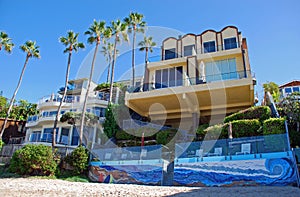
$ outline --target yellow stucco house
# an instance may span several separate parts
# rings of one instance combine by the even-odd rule
[[[214,124],[222,121],[225,115],[250,107],[254,105],[254,89],[256,82],[250,66],[246,38],[243,38],[241,33],[236,26],[228,26],[219,31],[211,30],[207,30],[198,35],[194,34],[187,34],[178,38],[170,37],[164,40],[161,47],[161,60],[152,62],[150,59],[147,65],[146,76],[144,76],[146,87],[137,89],[138,91],[127,92],[125,96],[125,104],[130,108],[142,116],[147,117],[152,121],[157,121],[163,124],[177,128],[185,124],[188,126],[193,122]]]

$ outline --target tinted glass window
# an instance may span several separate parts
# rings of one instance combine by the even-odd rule
[[[224,46],[225,50],[236,48],[237,48],[237,44],[235,36],[234,38],[230,38],[224,39]]]
[[[211,41],[209,42],[204,42],[203,45],[204,49],[204,53],[215,52],[216,51],[215,42],[216,41]]]

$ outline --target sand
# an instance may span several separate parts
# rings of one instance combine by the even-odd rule
[[[296,187],[286,186],[277,187],[273,186],[259,186],[237,187],[177,187],[155,186],[150,186],[127,184],[112,184],[90,183],[69,182],[69,181],[45,179],[27,178],[8,178],[6,179],[0,179],[0,197],[10,196],[8,197],[20,196],[24,197],[28,196],[32,197],[33,196],[76,196],[80,197],[85,196],[115,196],[119,197],[124,196],[134,197],[137,196],[141,197],[152,196],[197,197],[200,196],[218,196],[226,197],[257,196],[261,197],[268,196],[272,197],[277,196],[300,197],[300,189]]]

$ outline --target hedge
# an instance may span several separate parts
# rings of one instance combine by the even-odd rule
[[[134,140],[135,138],[135,136],[130,134],[131,132],[131,131],[127,133],[126,131],[120,130],[116,132],[116,136],[115,136],[117,140]]]
[[[269,119],[264,121],[263,124],[263,133],[264,135],[277,134],[282,134],[286,132],[285,129],[285,123],[284,125],[285,119],[283,118],[271,118]]]
[[[176,129],[167,129],[169,130],[165,130],[159,131],[156,135],[156,140],[157,144],[161,144],[165,145],[170,142],[175,135],[176,135],[177,131]]]
[[[267,106],[256,106],[240,111],[229,116],[225,117],[224,122],[225,123],[231,122],[236,120],[253,119],[257,119],[262,123],[264,122],[262,121],[269,119],[271,116],[271,111],[269,107]]]
[[[43,144],[37,145],[29,144],[14,152],[14,153],[10,162],[9,171],[15,173],[22,175],[28,175],[47,176],[51,176],[55,174],[58,165],[57,163],[59,159],[60,158],[56,158],[50,146],[42,145]]]
[[[262,135],[262,129],[261,131],[260,126],[261,128],[259,120],[255,119],[251,120],[239,120],[233,121],[231,122],[232,126],[232,137],[235,138],[246,137],[257,136]],[[229,127],[229,123],[228,123],[223,126],[223,133],[229,132],[228,131]]]
[[[214,125],[209,127],[204,130],[205,136],[205,140],[209,140],[224,139],[228,138],[228,131],[223,129],[224,125],[218,124],[216,125]]]

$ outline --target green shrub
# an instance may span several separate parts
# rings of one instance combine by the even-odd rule
[[[5,144],[0,138],[0,152],[2,148]]]
[[[262,133],[260,127],[260,122],[256,119],[252,120],[239,120],[233,121],[231,122],[232,126],[232,137],[236,138],[245,137],[257,136],[262,135]],[[229,123],[228,123],[224,125],[223,129],[223,133],[224,133],[228,132],[229,128]]]
[[[225,123],[231,122],[236,120],[251,119],[258,119],[261,123],[265,120],[270,118],[271,116],[271,111],[269,107],[267,106],[255,106],[244,110],[240,111],[229,116],[225,117],[224,122]]]
[[[79,146],[65,158],[65,161],[73,167],[73,173],[74,175],[78,175],[80,174],[87,169],[88,163],[88,153],[86,148],[80,145],[81,146]]]
[[[289,130],[289,133],[291,146],[295,148],[296,147],[300,147],[300,132],[299,132],[295,130]]]
[[[283,118],[272,118],[265,120],[263,123],[263,133],[264,135],[275,134],[281,134],[285,133],[285,124],[284,126],[285,119]]]
[[[157,133],[156,138],[157,144],[161,144],[165,145],[169,142],[168,138],[169,139],[170,134],[169,130],[163,130],[165,131],[161,131]]]
[[[203,124],[199,126],[196,131],[197,136],[199,140],[203,140],[205,136],[206,133],[205,128],[206,130],[209,126],[209,124]]]
[[[117,140],[134,140],[135,136],[130,134],[131,132],[132,134],[131,130],[130,133],[125,132],[127,131],[120,130],[116,132],[116,136],[115,136]]]
[[[225,125],[219,124],[215,125],[209,127],[204,130],[205,134],[205,140],[210,140],[223,139],[228,138],[228,131],[225,131],[224,133],[223,126]]]
[[[54,154],[51,147],[43,145],[36,145],[28,144],[14,153],[9,167],[9,171],[12,172],[22,175],[33,175],[42,176],[47,175],[45,176],[50,176],[54,175],[57,168],[57,162],[56,162]]]

